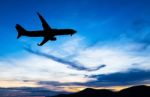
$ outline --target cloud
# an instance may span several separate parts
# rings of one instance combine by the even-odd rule
[[[109,74],[98,75],[90,76],[94,78],[96,77],[97,79],[97,81],[94,81],[88,82],[84,84],[81,85],[90,86],[94,86],[98,87],[107,86],[119,86],[132,85],[147,84],[149,84],[150,82],[150,70],[148,71],[140,70],[136,69],[132,69],[126,72],[120,72]]]
[[[92,78],[96,78],[97,80],[87,82],[83,83],[77,82],[66,83],[62,83],[51,81],[39,81],[38,84],[41,85],[47,86],[52,85],[59,87],[66,86],[75,86],[90,87],[106,87],[121,86],[137,85],[145,84],[149,84],[150,82],[150,71],[146,71],[135,69],[131,69],[133,70],[130,70],[126,72],[120,72],[108,74],[95,75],[89,76]]]
[[[31,54],[27,55],[22,59],[8,59],[13,61],[10,63],[5,62],[5,64],[0,62],[1,68],[0,67],[1,75],[0,79],[15,80],[21,81],[24,80],[31,80],[36,81],[41,80],[45,81],[46,80],[62,82],[73,82],[71,81],[84,82],[90,80],[89,78],[84,76],[85,72],[84,71],[80,71],[69,68],[65,65],[61,63],[59,63],[55,61],[35,55]],[[10,69],[7,69],[11,67],[11,71]],[[12,64],[15,64],[13,67]],[[72,80],[73,79],[75,80]]]
[[[56,59],[50,57],[55,57],[53,55],[37,51],[36,52],[31,49],[26,49],[32,51],[28,51],[34,53],[38,55],[43,56],[49,59],[62,63],[63,65],[72,66],[72,64],[72,63],[76,65],[76,63],[80,63],[80,66],[88,68],[92,68],[100,66],[98,65],[101,64],[106,64],[107,66],[104,65],[105,68],[98,69],[96,70],[92,70],[89,72],[83,72],[85,73],[83,74],[89,78],[95,79],[93,80],[87,80],[89,81],[83,83],[79,82],[65,82],[61,83],[56,81],[39,81],[38,84],[45,86],[53,85],[58,87],[69,86],[91,86],[89,87],[98,86],[108,86],[127,85],[138,84],[142,83],[144,84],[149,83],[148,79],[149,79],[148,75],[149,73],[150,72],[146,72],[150,70],[149,63],[149,54],[146,54],[145,51],[138,52],[137,48],[141,46],[141,44],[133,41],[129,41],[122,40],[109,43],[100,44],[102,43],[100,43],[96,44],[91,47],[87,47],[78,51],[75,51],[78,53],[70,59],[72,62],[64,63],[66,62],[65,60],[69,57],[63,58],[56,57]],[[81,67],[75,67],[73,66],[74,67],[69,69],[74,69],[78,71],[82,70],[89,71],[86,69],[81,69]],[[139,74],[142,74],[136,79],[134,79],[132,80],[133,77],[131,76],[135,76]],[[124,77],[127,79],[125,79],[121,78]],[[147,76],[142,76],[142,75],[146,75]],[[60,58],[61,60],[61,61],[59,60]],[[129,78],[127,77],[128,75],[129,77]],[[121,79],[119,80],[120,77]],[[118,81],[115,80],[117,80],[118,78]]]
[[[94,66],[98,66],[100,64],[104,64],[108,65],[106,67],[94,72],[93,70],[92,74],[108,74],[118,72],[123,72],[133,68],[137,69],[148,70],[150,69],[149,62],[148,58],[150,57],[149,54],[144,51],[138,52],[133,50],[140,46],[140,45],[135,45],[137,44],[133,42],[129,43],[125,43],[121,42],[120,43],[116,43],[101,45],[98,44],[92,47],[88,48],[82,52],[79,53],[78,56],[73,59],[81,63],[85,63],[83,65],[87,66],[89,68]],[[132,64],[140,64],[138,65],[134,65]],[[134,46],[138,46],[136,47]],[[125,45],[122,45],[123,44]]]
[[[124,73],[133,73],[129,70],[141,70],[140,73],[150,70],[149,61],[150,56],[148,52],[149,48],[145,51],[143,50],[139,52],[136,48],[140,48],[142,44],[125,38],[117,41],[105,42],[102,43],[100,42],[90,47],[82,37],[76,37],[72,40],[65,40],[61,43],[57,45],[53,46],[47,46],[39,47],[31,46],[25,48],[26,52],[14,56],[19,56],[17,57],[12,56],[10,57],[1,59],[0,63],[1,69],[0,67],[1,74],[0,79],[12,80],[21,81],[27,80],[33,82],[38,86],[40,85],[44,87],[48,87],[51,89],[56,89],[56,90],[60,87],[64,87],[72,85],[79,85],[92,86],[92,84],[96,86],[111,86],[116,85],[121,83],[113,83],[114,76],[118,77],[122,75],[125,76]],[[143,84],[148,82],[140,76],[141,80],[137,80],[137,83],[143,80]],[[107,76],[111,78],[112,75],[112,80],[108,81]],[[105,79],[108,83],[104,83]],[[127,83],[122,85],[126,85],[129,83],[125,82]],[[131,79],[128,79],[130,83]],[[102,77],[102,82],[101,80]]]
[[[39,51],[35,51],[30,48],[25,48],[25,50],[29,52],[37,55],[42,56],[46,58],[50,59],[63,64],[68,66],[73,69],[80,70],[91,71],[95,71],[100,69],[106,66],[107,65],[101,65],[97,67],[93,68],[87,68],[83,66],[85,65],[83,65],[78,62],[72,61],[68,61],[62,58],[57,57],[53,55],[45,53]]]
[[[141,50],[145,50],[148,46],[149,48],[150,41],[149,36],[150,38],[150,30],[149,32],[150,26],[150,21],[148,20],[146,20],[142,18],[140,19],[133,20],[132,24],[131,22],[131,27],[126,31],[125,36],[125,37],[134,41],[138,43],[143,44],[142,48],[141,49]]]

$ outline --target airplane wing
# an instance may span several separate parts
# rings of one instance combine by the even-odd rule
[[[48,38],[44,38],[42,42],[37,45],[40,46],[41,46],[46,43],[49,39]]]
[[[38,13],[37,13],[42,23],[43,29],[46,30],[51,30],[51,28],[42,16]]]

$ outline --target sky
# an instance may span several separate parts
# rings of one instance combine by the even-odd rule
[[[143,84],[148,86],[150,83],[150,37],[150,0],[0,0],[0,63],[0,87],[42,87],[58,91],[78,91],[87,87],[98,88],[106,88],[119,89],[130,86]],[[42,30],[42,25],[36,13],[39,12],[46,20],[52,28],[70,28],[74,29],[78,32],[71,37],[69,36],[57,36],[57,41],[47,43],[41,47],[37,46],[37,43],[41,42],[42,38],[21,37],[20,39],[16,39],[17,33],[15,26],[16,24],[20,24],[27,30]]]

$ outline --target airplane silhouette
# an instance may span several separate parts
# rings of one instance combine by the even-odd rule
[[[40,43],[38,43],[38,46],[42,46],[44,44],[48,41],[51,40],[52,41],[56,41],[56,37],[54,36],[61,35],[71,35],[71,36],[76,33],[76,31],[72,29],[52,29],[45,20],[39,13],[37,13],[39,17],[43,27],[43,30],[33,31],[28,31],[23,28],[23,27],[18,24],[16,24],[16,28],[18,32],[18,34],[17,39],[21,37],[21,36],[36,37],[44,37],[43,41]]]

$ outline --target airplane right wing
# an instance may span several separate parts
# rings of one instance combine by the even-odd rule
[[[46,43],[49,39],[44,37],[43,41],[42,42],[37,45],[40,46],[41,46]]]
[[[51,28],[43,17],[38,13],[37,13],[42,23],[42,25],[44,30],[51,30]]]

